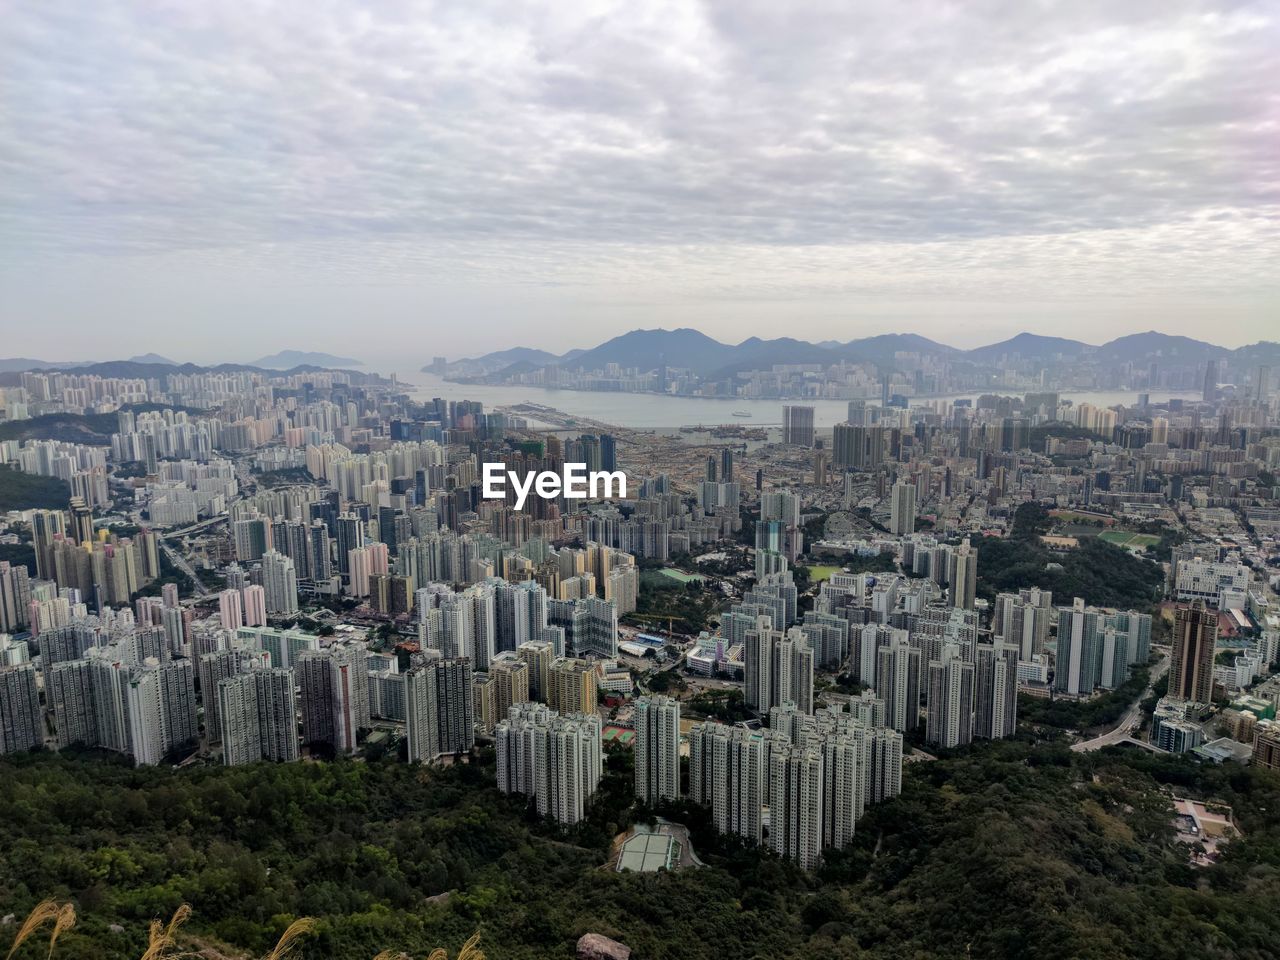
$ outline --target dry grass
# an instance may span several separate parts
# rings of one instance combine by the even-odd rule
[[[12,960],[20,948],[42,928],[52,923],[48,941],[48,957],[52,956],[58,937],[76,923],[76,913],[72,904],[48,900],[40,903],[32,910],[16,934],[5,960]],[[193,914],[189,904],[182,904],[166,924],[157,919],[152,921],[149,928],[149,943],[140,960],[179,960],[197,955],[179,951],[178,932]],[[316,919],[303,917],[292,922],[263,960],[286,960],[304,937],[314,930]],[[455,960],[487,960],[479,947],[480,933],[476,932],[466,941]],[[413,960],[406,953],[383,951],[373,960]],[[437,947],[425,960],[448,960],[447,951]]]
[[[478,947],[480,933],[476,932],[463,946],[459,952],[456,960],[486,960],[484,953]],[[402,952],[384,951],[375,956],[372,960],[413,960],[408,954]],[[448,960],[447,952],[442,948],[436,948],[427,956],[426,960]]]
[[[50,899],[38,904],[30,913],[18,931],[5,960],[11,960],[23,944],[40,929],[52,921],[53,927],[49,937],[49,953],[51,957],[59,935],[74,925],[76,918],[74,907],[69,903],[60,905]]]

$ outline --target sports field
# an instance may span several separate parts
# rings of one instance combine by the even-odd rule
[[[1130,549],[1143,549],[1160,543],[1160,538],[1153,535],[1117,530],[1109,530],[1098,534],[1099,539],[1112,544]]]
[[[614,725],[604,726],[602,733],[602,738],[605,742],[614,741],[627,745],[631,744],[635,737],[635,731]]]
[[[806,568],[809,573],[810,581],[814,583],[822,582],[828,579],[835,573],[840,572],[842,568],[838,566],[828,565],[814,565]]]
[[[681,583],[700,582],[704,579],[699,575],[686,573],[674,568],[662,568],[659,572],[663,575]]]

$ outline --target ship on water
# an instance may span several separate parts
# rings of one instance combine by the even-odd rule
[[[732,416],[740,418],[749,418],[753,416],[753,414],[749,412],[745,411],[733,411]]]

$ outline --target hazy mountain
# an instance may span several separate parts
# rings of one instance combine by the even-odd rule
[[[251,362],[249,366],[275,370],[289,369],[300,366],[310,366],[322,369],[342,369],[363,366],[362,362],[355,359],[336,356],[321,352],[313,352],[293,350],[285,350]]]
[[[556,362],[565,369],[598,370],[613,362],[624,368],[652,370],[662,366],[689,369],[702,376],[720,380],[749,369],[766,369],[775,364],[837,363],[841,361],[870,362],[884,367],[892,364],[896,353],[912,353],[986,365],[1007,357],[1043,364],[1072,361],[1118,363],[1174,362],[1193,365],[1211,358],[1228,358],[1244,364],[1280,364],[1280,344],[1266,341],[1232,350],[1189,338],[1150,332],[1122,337],[1099,346],[1067,338],[1022,333],[1003,341],[965,351],[913,333],[882,334],[842,342],[829,339],[816,344],[787,337],[767,340],[755,336],[735,345],[722,343],[694,329],[636,329],[586,350],[574,350],[559,356],[535,348],[517,347],[450,363],[447,372],[454,377],[483,377],[494,382]]]
[[[147,364],[156,364],[172,366],[180,366],[177,362],[155,353],[149,353],[130,357],[127,362]]]
[[[0,372],[17,372],[50,368],[69,369],[76,367],[84,366],[86,362],[53,362],[30,358],[0,358]]]
[[[531,369],[558,361],[560,357],[547,351],[525,347],[515,347],[472,358],[465,358],[448,364],[448,372],[455,376],[484,376],[497,372],[502,372],[516,365],[527,364]],[[424,372],[433,372],[433,366],[429,364],[420,368]]]
[[[1056,337],[1042,336],[1024,332],[1004,341],[969,350],[965,354],[968,358],[978,361],[994,361],[1003,356],[1016,356],[1028,359],[1050,360],[1056,357],[1078,357],[1093,349],[1090,345],[1074,340]]]
[[[693,329],[680,328],[673,330],[657,329],[632,331],[609,340],[573,358],[571,364],[573,368],[589,370],[602,368],[611,362],[648,371],[663,365],[691,369],[699,373],[708,373],[732,362],[731,348]]]
[[[1225,357],[1230,351],[1225,348],[1183,336],[1174,336],[1152,331],[1121,337],[1104,344],[1098,348],[1098,356],[1104,360],[1120,362],[1157,362],[1160,358],[1185,362],[1201,362],[1205,360]]]
[[[955,356],[961,353],[958,349],[916,334],[906,333],[904,334],[883,334],[852,340],[842,346],[840,350],[847,359],[889,363],[897,352],[910,352],[934,356]]]

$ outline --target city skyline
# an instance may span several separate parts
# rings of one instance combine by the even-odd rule
[[[818,341],[905,329],[970,347],[1028,329],[1094,341],[1154,327],[1195,337],[1210,329],[1233,346],[1267,337],[1276,317],[1277,175],[1271,142],[1277,101],[1269,73],[1277,14],[1262,4],[1189,3],[1051,8],[930,5],[907,23],[888,4],[784,16],[768,5],[536,7],[515,18],[481,7],[381,6],[375,10],[275,5],[257,11],[250,31],[233,10],[18,4],[1,26],[0,166],[7,186],[0,222],[0,292],[10,353],[63,361],[70,342],[86,357],[184,346],[183,358],[293,347],[348,353],[354,341],[462,358],[503,343],[564,350],[639,327],[695,326],[724,341],[777,331]]]

